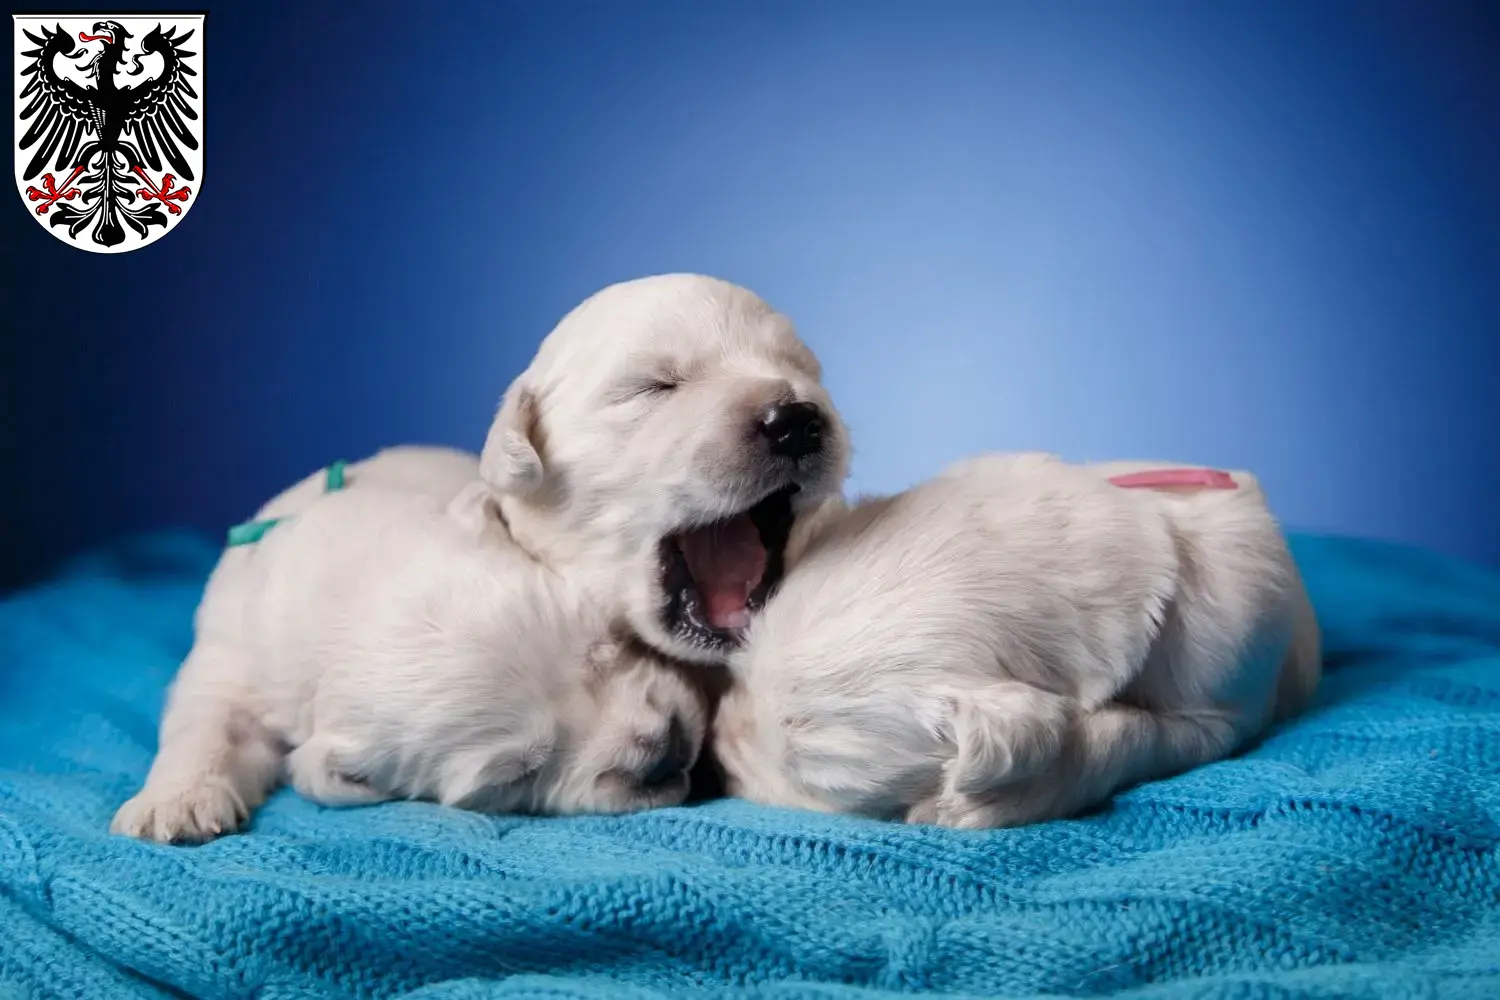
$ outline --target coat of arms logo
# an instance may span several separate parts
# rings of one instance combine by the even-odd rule
[[[15,100],[14,161],[18,191],[33,217],[53,235],[77,248],[100,253],[122,253],[149,245],[173,229],[194,205],[203,174],[203,103],[204,15],[174,12],[157,14],[14,14]]]

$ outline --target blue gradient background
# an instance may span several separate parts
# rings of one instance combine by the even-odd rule
[[[17,197],[2,212],[3,572],[19,580],[59,556],[129,529],[184,523],[216,531],[324,461],[407,440],[477,446],[500,392],[561,313],[598,286],[667,269],[712,272],[746,284],[792,315],[819,354],[856,438],[855,489],[897,489],[979,448],[1048,448],[1075,457],[1171,457],[1258,470],[1288,526],[1398,539],[1500,562],[1500,4],[1366,2],[916,3],[598,3],[216,4],[209,15],[207,171],[196,208],[169,239],[125,257],[83,254],[42,233]]]

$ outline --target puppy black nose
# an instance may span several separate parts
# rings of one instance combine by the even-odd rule
[[[824,422],[822,412],[816,404],[805,402],[772,405],[763,415],[760,424],[760,433],[767,438],[773,454],[795,459],[814,454],[821,450]]]
[[[695,755],[680,718],[673,716],[662,755],[642,778],[642,783],[647,786],[661,785],[674,780],[690,768]]]

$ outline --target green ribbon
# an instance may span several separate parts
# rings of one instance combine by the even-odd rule
[[[227,547],[234,547],[258,543],[270,529],[281,522],[284,518],[271,518],[262,520],[245,522],[231,527],[227,534]],[[347,462],[340,460],[329,465],[325,472],[325,493],[340,492],[345,488]]]

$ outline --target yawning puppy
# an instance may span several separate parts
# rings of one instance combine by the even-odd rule
[[[307,797],[329,805],[416,797],[481,810],[557,813],[626,811],[681,802],[704,735],[707,711],[699,692],[658,657],[639,648],[566,581],[528,557],[511,541],[473,456],[439,449],[403,448],[302,482],[268,504],[220,559],[197,612],[195,642],[169,694],[158,751],[144,788],[118,811],[112,830],[160,841],[200,841],[235,830],[283,777]]]
[[[788,550],[789,572],[731,662],[733,686],[719,706],[713,741],[732,792],[757,801],[963,827],[1005,826],[1077,814],[1122,788],[1223,756],[1306,703],[1318,681],[1318,629],[1284,539],[1252,477],[1239,473],[1201,479],[1178,473],[1111,480],[1143,469],[1137,464],[1090,469],[1037,453],[976,458],[902,494],[845,507],[835,501],[802,521]]]
[[[483,449],[482,475],[494,488],[515,540],[541,562],[584,587],[623,618],[646,644],[664,654],[698,663],[719,663],[738,640],[781,573],[782,547],[798,513],[841,488],[849,463],[848,437],[821,381],[820,365],[786,319],[744,288],[696,275],[666,275],[613,285],[587,300],[561,321],[508,391]]]

